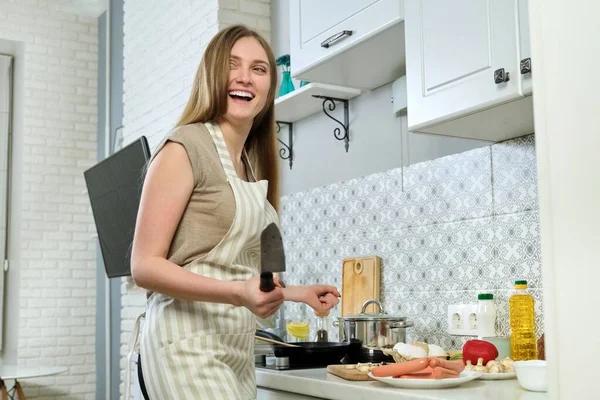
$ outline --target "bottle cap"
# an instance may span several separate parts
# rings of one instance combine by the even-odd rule
[[[517,280],[516,282],[515,280],[515,285],[527,285],[527,281],[525,280]]]
[[[478,295],[478,300],[493,300],[493,294],[489,293],[482,293]]]
[[[329,316],[330,312],[331,311],[327,311],[323,313],[318,312],[315,310],[314,312],[317,317],[325,317]]]

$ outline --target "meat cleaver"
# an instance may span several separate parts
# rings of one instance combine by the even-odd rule
[[[283,272],[286,270],[285,255],[283,243],[280,231],[278,227],[275,223],[271,223],[261,232],[261,265],[260,286],[260,290],[264,292],[271,292],[275,287],[273,276],[273,272]]]

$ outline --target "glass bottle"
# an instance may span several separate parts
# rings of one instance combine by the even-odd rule
[[[329,312],[323,313],[319,313],[315,311],[316,318],[316,333],[314,339],[315,342],[329,342],[328,335],[328,331],[327,329]]]

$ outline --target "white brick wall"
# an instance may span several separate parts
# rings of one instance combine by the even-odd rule
[[[28,399],[95,399],[95,291],[96,243],[92,236],[95,230],[82,172],[96,162],[97,19],[51,11],[51,0],[21,0],[14,2],[0,0],[0,39],[22,42],[25,46],[24,91],[24,131],[22,204],[13,206],[22,208],[20,278],[18,292],[19,313],[7,313],[7,330],[18,329],[17,362],[24,365],[59,365],[69,367],[68,372],[58,376],[22,380]],[[18,316],[18,324],[11,316]]]
[[[270,0],[154,0],[152,7],[148,7],[145,0],[125,0],[124,5],[124,146],[142,135],[147,136],[152,150],[172,127],[181,114],[188,98],[191,85],[205,47],[218,30],[232,23],[243,23],[259,31],[268,41],[270,33]],[[124,393],[124,381],[129,339],[135,317],[144,311],[145,295],[129,278],[124,278],[122,286],[121,381],[121,395]]]

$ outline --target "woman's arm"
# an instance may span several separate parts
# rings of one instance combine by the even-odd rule
[[[192,273],[169,261],[166,258],[173,237],[193,190],[194,182],[191,164],[183,146],[174,142],[168,142],[161,150],[150,165],[146,176],[141,196],[133,242],[131,262],[132,276],[136,284],[140,287],[184,300],[206,301],[241,305],[239,283],[220,281]]]
[[[308,305],[318,312],[323,313],[328,311],[339,303],[340,294],[334,286],[314,284],[316,285],[290,285],[283,289],[283,292],[285,301],[300,302],[304,303]]]
[[[174,142],[168,142],[155,157],[148,169],[143,188],[134,235],[131,262],[132,276],[137,285],[148,290],[161,293],[168,296],[184,300],[223,303],[246,307],[258,316],[267,316],[274,313],[284,299],[280,288],[269,293],[259,292],[259,276],[247,281],[224,281],[210,278],[193,273],[166,259],[173,237],[194,188],[194,181],[192,169],[188,156],[183,146]]]

